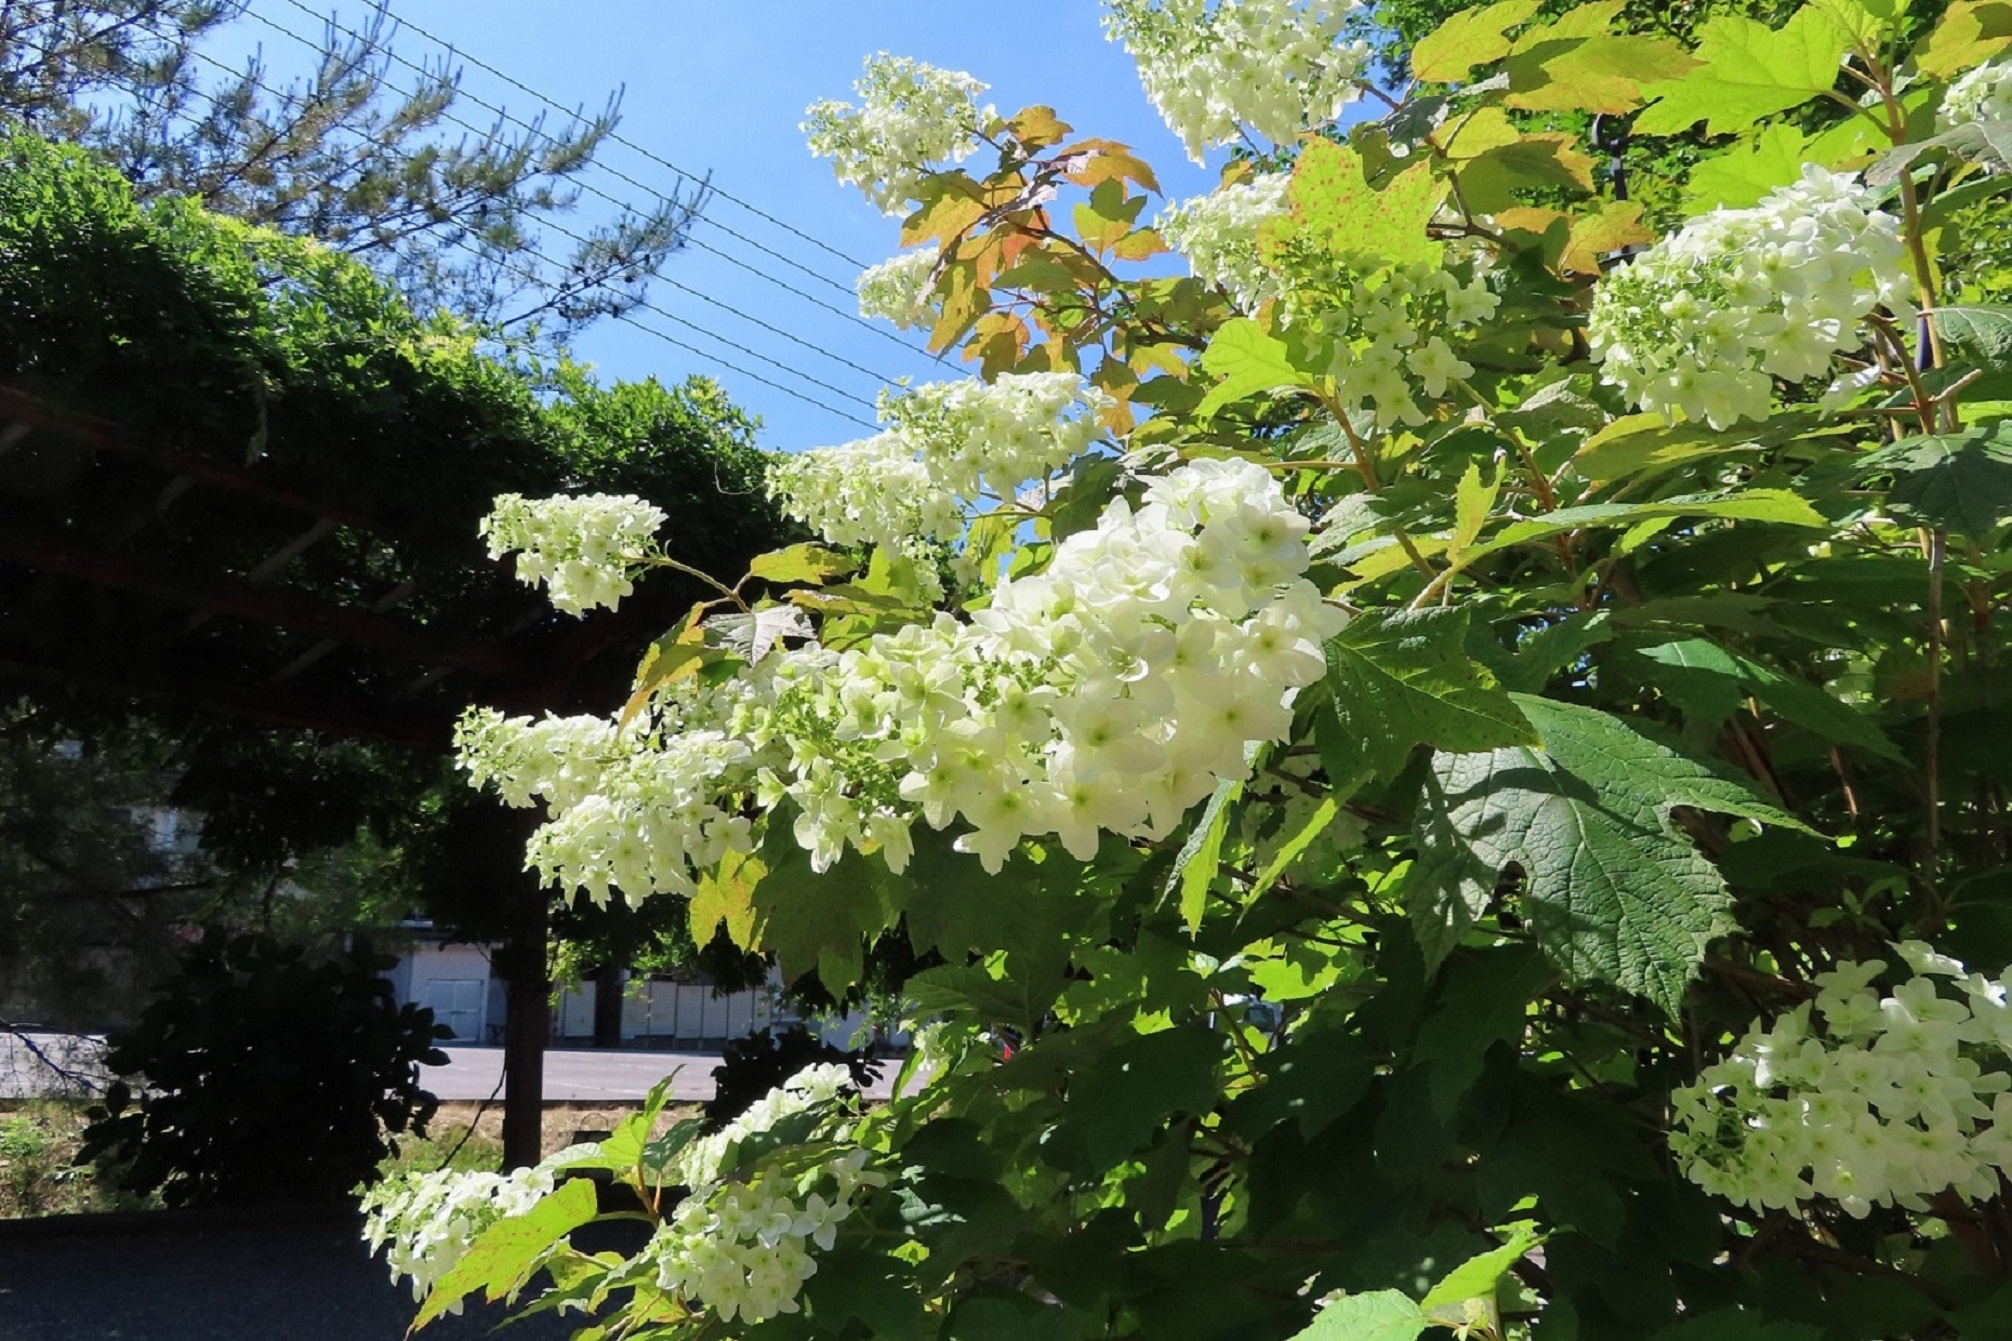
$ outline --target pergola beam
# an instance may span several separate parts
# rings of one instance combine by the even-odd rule
[[[447,747],[452,729],[446,718],[415,713],[389,713],[381,702],[351,704],[299,694],[273,691],[182,673],[161,666],[91,666],[53,663],[10,649],[0,649],[0,680],[43,684],[62,689],[83,689],[112,696],[173,703],[281,727],[321,732],[345,738],[437,750]]]
[[[8,423],[10,428],[48,431],[86,448],[140,458],[173,474],[186,475],[203,484],[385,536],[395,535],[395,529],[361,513],[261,478],[245,471],[206,457],[149,446],[138,441],[113,422],[77,412],[55,410],[20,389],[0,385],[0,423]]]
[[[439,637],[403,628],[370,611],[342,606],[289,590],[232,579],[204,581],[166,572],[158,565],[115,554],[80,552],[52,538],[30,534],[11,522],[0,526],[0,559],[106,587],[140,593],[153,598],[254,622],[297,628],[330,639],[386,652],[423,664],[453,666],[493,675],[506,675],[524,668],[522,656],[493,643]]]

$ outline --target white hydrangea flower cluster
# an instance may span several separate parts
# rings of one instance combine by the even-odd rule
[[[2012,137],[2012,61],[1981,66],[1966,73],[1949,86],[1938,113],[1939,128],[1946,131],[1974,125],[1984,129],[1992,144],[2002,144]],[[2001,160],[1986,165],[1993,171],[2003,171],[2009,166]]]
[[[507,1175],[475,1171],[409,1172],[401,1178],[389,1178],[369,1189],[360,1203],[366,1214],[363,1236],[373,1253],[386,1248],[393,1283],[404,1277],[411,1279],[414,1301],[423,1301],[436,1282],[460,1261],[479,1234],[500,1219],[526,1213],[555,1188],[556,1174],[551,1160]],[[459,1315],[462,1302],[456,1301],[448,1311]]]
[[[555,809],[533,849],[549,880],[594,891],[611,881],[632,897],[663,889],[689,890],[689,874],[745,840],[741,813],[795,801],[794,837],[822,871],[851,846],[901,870],[911,852],[914,821],[972,826],[957,842],[995,871],[1020,841],[1053,835],[1075,856],[1093,855],[1101,832],[1162,838],[1223,779],[1247,776],[1252,746],[1288,735],[1295,692],[1324,673],[1322,646],[1346,620],[1306,578],[1308,526],[1270,473],[1251,463],[1201,460],[1150,482],[1139,507],[1114,499],[1095,528],[1067,537],[1044,572],[1002,583],[967,623],[945,614],[842,651],[811,644],[776,653],[719,686],[688,679],[662,692],[652,706],[653,725],[626,738],[569,724],[473,716],[463,729],[463,764],[515,797],[546,796]]]
[[[926,325],[930,314],[931,279],[939,254],[936,250],[924,248],[905,252],[862,272],[855,283],[861,317],[883,319],[904,330]]]
[[[1753,1208],[1791,1208],[1818,1197],[1834,1199],[1858,1218],[1878,1204],[1923,1210],[1928,1199],[1947,1188],[1976,1201],[1997,1195],[2001,1173],[2012,1173],[2012,1074],[2012,1007],[2005,978],[1990,979],[1916,941],[1894,947],[1916,975],[1883,997],[1870,984],[1888,967],[1883,961],[1847,962],[1815,979],[1820,994],[1763,1030],[1757,1022],[1730,1057],[1704,1070],[1696,1085],[1677,1089],[1671,1146],[1688,1178],[1707,1190]]]
[[[1609,274],[1596,291],[1587,333],[1604,375],[1642,409],[1677,413],[1720,429],[1769,414],[1774,377],[1797,381],[1828,374],[1835,354],[1863,346],[1862,320],[1880,306],[1907,317],[1911,292],[1898,221],[1875,208],[1871,193],[1848,177],[1810,165],[1799,182],[1776,190],[1751,209],[1714,210]]]
[[[852,1131],[841,1122],[816,1138],[839,1153],[806,1167],[762,1165],[749,1177],[726,1177],[730,1154],[751,1137],[771,1130],[784,1118],[833,1104],[850,1079],[844,1066],[826,1064],[810,1067],[774,1091],[724,1129],[685,1149],[669,1172],[691,1191],[659,1229],[644,1254],[655,1263],[660,1288],[725,1320],[751,1323],[800,1309],[798,1294],[819,1266],[809,1248],[831,1249],[838,1226],[852,1214],[863,1192],[885,1184],[886,1176],[868,1168],[868,1153],[860,1148],[842,1149]]]
[[[1457,381],[1470,377],[1475,369],[1455,352],[1463,332],[1488,320],[1500,303],[1479,266],[1467,278],[1453,268],[1422,261],[1410,264],[1354,267],[1324,276],[1288,273],[1285,320],[1309,325],[1333,342],[1327,374],[1335,380],[1337,401],[1347,409],[1372,412],[1378,427],[1421,424],[1428,418],[1420,400],[1437,400]]]
[[[824,99],[807,107],[801,126],[813,155],[830,158],[840,183],[857,185],[884,214],[903,214],[932,164],[961,161],[979,148],[979,136],[996,115],[992,106],[979,107],[975,97],[989,87],[966,73],[944,70],[922,62],[881,52],[866,59],[863,76],[853,84],[860,105]]]
[[[780,503],[785,514],[808,525],[832,545],[897,545],[913,537],[947,541],[961,531],[965,522],[954,493],[936,482],[930,463],[917,456],[913,445],[895,433],[883,433],[836,447],[811,449],[777,461],[768,469],[767,490]]]
[[[1187,258],[1192,275],[1225,289],[1237,309],[1249,315],[1283,290],[1278,277],[1259,257],[1257,230],[1265,220],[1286,213],[1290,173],[1264,173],[1227,185],[1210,194],[1178,203],[1164,212],[1154,225],[1170,246]]]
[[[966,522],[962,504],[984,498],[1011,499],[1025,482],[1046,477],[1092,446],[1098,431],[1095,415],[1108,405],[1108,398],[1075,373],[1004,374],[990,384],[974,379],[924,385],[902,395],[883,395],[878,413],[889,429],[870,439],[795,454],[771,468],[767,487],[789,515],[818,531],[829,544],[901,547],[917,539],[948,541],[960,534]]]
[[[932,474],[963,499],[995,498],[1010,501],[1025,482],[1044,479],[1089,449],[1100,434],[1096,416],[1111,405],[1110,397],[1072,371],[1001,374],[990,382],[974,379],[926,384],[902,395],[881,394],[880,417],[929,464]]]
[[[956,841],[994,871],[1023,839],[1053,835],[1074,855],[1087,860],[1104,832],[1162,837],[1224,778],[1246,776],[1251,745],[1289,734],[1292,696],[1324,671],[1322,645],[1345,619],[1305,578],[1307,522],[1287,502],[1273,476],[1254,464],[1197,460],[1149,483],[1139,509],[1114,499],[1096,527],[1064,539],[1045,572],[1002,583],[966,624],[945,616],[846,651],[802,674],[778,701],[802,766],[776,790],[799,804],[796,835],[822,870],[848,845],[881,853],[894,870],[904,865],[915,816],[940,829],[960,817],[973,828]]]
[[[562,496],[536,500],[510,494],[499,496],[478,529],[489,540],[488,553],[493,560],[516,551],[515,576],[528,585],[546,584],[552,605],[576,616],[595,606],[613,607],[633,591],[632,577],[651,556],[655,534],[668,518],[662,510],[637,497],[625,495]]]
[[[1340,40],[1347,17],[1362,7],[1360,0],[1109,0],[1105,26],[1107,39],[1121,41],[1137,63],[1145,92],[1197,164],[1208,148],[1236,142],[1247,125],[1277,145],[1291,144],[1307,127],[1328,124],[1359,95],[1361,77],[1373,53],[1366,42]]]
[[[526,859],[548,881],[579,889],[600,906],[618,889],[633,902],[652,892],[695,893],[694,872],[715,866],[729,852],[748,847],[750,820],[721,804],[720,780],[748,763],[753,754],[746,742],[714,729],[652,734],[641,730],[623,731],[604,717],[507,718],[493,709],[470,709],[457,725],[456,749],[475,786],[494,782],[508,805],[525,806],[544,799],[554,816],[533,837]]]

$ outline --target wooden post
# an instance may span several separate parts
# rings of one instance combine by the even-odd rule
[[[511,934],[493,961],[505,980],[507,1009],[504,1043],[503,1147],[506,1170],[528,1167],[542,1160],[543,1064],[550,1024],[550,984],[547,957],[549,906],[546,892],[528,876],[512,893]]]
[[[621,968],[612,964],[602,964],[594,974],[594,989],[593,1045],[598,1048],[615,1048],[621,1045],[624,986],[624,974]]]

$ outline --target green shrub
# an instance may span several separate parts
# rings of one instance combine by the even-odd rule
[[[266,938],[210,936],[183,955],[180,972],[131,1030],[110,1038],[106,1065],[121,1077],[93,1116],[79,1159],[102,1161],[125,1191],[158,1192],[167,1205],[280,1202],[341,1202],[360,1184],[370,1182],[402,1133],[422,1135],[438,1101],[419,1085],[419,1066],[446,1061],[433,1042],[447,1033],[426,1008],[398,1002],[378,972],[392,961],[365,951],[324,963],[308,963],[301,950]]]

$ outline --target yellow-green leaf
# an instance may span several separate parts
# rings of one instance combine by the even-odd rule
[[[1268,260],[1277,260],[1302,247],[1367,264],[1401,264],[1436,260],[1443,248],[1426,234],[1426,226],[1444,200],[1447,188],[1423,162],[1402,171],[1379,190],[1368,183],[1362,159],[1353,149],[1319,138],[1307,144],[1295,167],[1288,190],[1290,213],[1268,219],[1259,229],[1259,251]]]
[[[1912,61],[1921,73],[1943,79],[1988,60],[2012,44],[2012,0],[1954,0],[1934,28],[1915,48]]]
[[[693,942],[702,948],[711,942],[723,923],[734,944],[747,951],[756,945],[759,922],[753,899],[755,889],[768,869],[758,854],[751,852],[729,851],[714,870],[702,873],[687,908]]]
[[[1684,193],[1686,208],[1695,215],[1717,208],[1744,208],[1755,204],[1772,191],[1800,179],[1810,138],[1792,125],[1778,124],[1767,126],[1730,144],[1725,150],[1699,163],[1692,171]]]
[[[1470,159],[1497,147],[1518,142],[1523,134],[1511,121],[1507,113],[1498,105],[1486,104],[1458,120],[1440,142],[1442,150],[1448,158],[1457,161]]]
[[[1830,90],[1837,80],[1841,59],[1850,46],[1851,34],[1834,13],[1811,4],[1797,11],[1779,31],[1742,16],[1722,15],[1701,26],[1696,54],[1704,63],[1680,79],[1648,86],[1643,92],[1657,100],[1636,119],[1635,131],[1660,135],[1678,134],[1705,120],[1708,133],[1716,135],[1743,129],[1762,117],[1793,108]]]
[[[1449,553],[1457,556],[1478,538],[1499,493],[1503,476],[1502,464],[1498,460],[1492,479],[1484,480],[1478,463],[1470,462],[1456,488],[1456,527]]]
[[[1511,46],[1506,30],[1530,19],[1541,6],[1541,0],[1500,0],[1496,3],[1455,13],[1433,32],[1419,41],[1411,54],[1414,77],[1429,82],[1450,83],[1462,81],[1475,66],[1496,60],[1509,53]]]
[[[1072,127],[1058,118],[1053,108],[1045,105],[1035,105],[1024,109],[1006,122],[1008,128],[1024,147],[1038,150],[1058,143],[1071,132]]]
[[[1504,101],[1510,106],[1529,111],[1583,111],[1614,114],[1629,112],[1643,103],[1645,86],[1683,78],[1700,64],[1672,39],[1645,36],[1603,35],[1545,41],[1512,55],[1505,67],[1512,88]]]
[[[412,1325],[416,1331],[446,1312],[453,1304],[479,1289],[492,1302],[520,1288],[559,1239],[595,1217],[598,1199],[593,1182],[572,1178],[538,1201],[528,1212],[496,1221],[476,1236],[465,1255],[433,1284]]]
[[[1177,856],[1167,893],[1178,893],[1178,906],[1184,923],[1191,933],[1200,928],[1210,884],[1219,877],[1222,850],[1232,812],[1243,793],[1242,781],[1225,781],[1217,786],[1201,816]]]
[[[1666,469],[1686,461],[1732,451],[1748,444],[1742,439],[1693,423],[1670,424],[1660,413],[1623,416],[1588,438],[1572,461],[1574,469],[1587,479],[1602,483]]]
[[[1292,363],[1287,346],[1249,318],[1237,318],[1225,324],[1216,333],[1201,360],[1203,369],[1222,378],[1197,407],[1196,413],[1206,417],[1228,404],[1253,394],[1283,388],[1304,388],[1312,385],[1313,378]]]
[[[1592,190],[1592,159],[1576,148],[1569,135],[1550,132],[1526,136],[1516,143],[1494,147],[1463,165],[1458,176],[1467,208],[1492,214],[1515,204],[1515,189],[1539,186],[1560,187],[1583,192]]]
[[[1570,225],[1569,240],[1562,261],[1565,269],[1584,274],[1599,274],[1601,257],[1624,247],[1649,241],[1653,233],[1641,222],[1642,206],[1640,202],[1610,200],[1601,203],[1598,209],[1574,218]]]
[[[1552,21],[1525,29],[1517,38],[1511,49],[1512,54],[1524,52],[1538,45],[1568,38],[1584,38],[1608,35],[1615,31],[1616,21],[1625,7],[1625,0],[1594,0],[1569,11]]]
[[[846,575],[858,567],[857,561],[830,549],[813,543],[803,543],[757,556],[750,565],[748,575],[777,583],[804,583],[819,585],[832,578]]]

